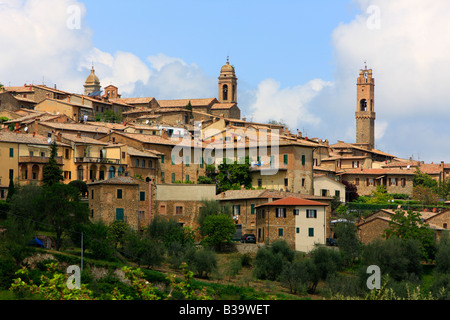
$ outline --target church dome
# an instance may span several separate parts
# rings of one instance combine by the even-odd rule
[[[229,60],[227,57],[227,62],[221,69],[221,73],[235,73],[235,71],[234,67],[229,64]]]
[[[90,75],[87,78],[85,84],[88,85],[99,85],[100,83],[100,82],[99,78],[95,75],[95,71],[93,67],[92,67]]]

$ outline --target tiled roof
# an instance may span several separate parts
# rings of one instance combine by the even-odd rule
[[[62,133],[61,136],[63,140],[65,140],[76,143],[87,144],[104,145],[108,145],[108,143],[102,142],[98,140],[89,137],[81,136],[81,137],[74,134]]]
[[[304,199],[293,197],[286,197],[286,198],[263,204],[257,207],[266,206],[326,206],[329,205],[321,202]]]
[[[58,130],[65,131],[63,130],[72,131],[77,131],[84,132],[97,133],[108,134],[111,130],[111,129],[101,126],[97,126],[89,124],[82,124],[68,123],[46,122],[41,122],[38,124],[42,125]]]
[[[415,173],[415,169],[411,169],[389,168],[377,169],[375,168],[360,168],[356,169],[348,169],[340,171],[338,174],[342,175],[345,174],[357,174],[378,175],[387,175],[391,174],[404,175],[414,175]]]
[[[188,99],[168,100],[158,100],[159,105],[164,108],[167,107],[186,107],[189,103],[190,102],[193,107],[198,106],[207,106],[216,101],[218,100],[215,98],[207,98],[205,99]]]
[[[219,110],[230,109],[238,104],[234,103],[215,103],[211,108],[211,110]]]
[[[48,140],[49,139],[41,135],[35,134],[35,135],[28,133],[29,134],[11,132],[5,131],[0,131],[0,142],[18,143],[25,144],[45,145],[49,145]],[[62,145],[66,146],[68,145],[60,142],[57,142],[58,145]]]
[[[128,146],[127,149],[127,151],[128,155],[133,156],[145,157],[150,158],[159,158],[160,155],[162,155],[162,153],[156,151],[150,150],[145,150],[141,151],[139,150]]]
[[[119,102],[120,102],[128,104],[139,104],[148,103],[156,98],[152,97],[138,97],[136,98],[121,98],[116,100]]]
[[[90,185],[99,185],[103,184],[112,185],[136,185],[140,182],[144,182],[143,181],[138,179],[131,176],[120,175],[122,176],[117,176],[109,179],[107,180],[98,181],[87,184]]]

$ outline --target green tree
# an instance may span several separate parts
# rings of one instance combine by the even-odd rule
[[[418,166],[413,177],[413,186],[415,187],[420,185],[425,187],[432,188],[432,189],[437,187],[438,182],[431,177],[431,176],[427,174],[422,172]]]
[[[62,245],[63,236],[69,231],[75,223],[84,222],[88,222],[88,207],[80,202],[79,190],[72,186],[58,183],[54,183],[43,187],[39,202],[40,208],[45,216],[45,221],[52,226],[56,236],[55,239],[55,246],[57,251],[59,251]]]
[[[70,185],[77,188],[79,190],[80,194],[82,197],[86,197],[88,192],[88,188],[86,182],[79,180],[74,180],[70,182],[69,181],[69,186]]]
[[[371,197],[367,199],[367,203],[372,204],[387,204],[393,197],[387,193],[386,187],[384,185],[376,186],[376,190],[372,191]]]
[[[254,263],[255,265],[254,272],[256,277],[260,279],[269,280],[275,281],[280,279],[280,272],[283,268],[284,264],[288,262],[292,262],[294,258],[294,252],[289,246],[286,241],[282,240],[278,240],[269,245],[264,246],[266,247],[259,248],[256,254]]]
[[[217,268],[217,257],[216,253],[208,248],[204,248],[198,249],[192,246],[189,251],[185,257],[187,265],[195,272],[197,273],[198,277],[203,277],[207,278],[210,273],[214,272]]]
[[[9,185],[8,188],[8,194],[6,200],[8,202],[10,201],[13,196],[15,192],[15,188],[14,184],[13,179],[10,179]]]
[[[423,221],[420,213],[412,210],[406,212],[402,210],[396,210],[389,223],[389,227],[385,231],[385,238],[396,237],[403,240],[413,239],[419,241],[421,246],[424,259],[429,259],[433,257],[434,249],[434,231],[430,229],[428,224]]]
[[[240,189],[243,185],[246,189],[250,189],[252,186],[252,179],[250,173],[250,161],[249,157],[245,157],[241,164],[237,160],[230,164],[228,159],[224,159],[223,163],[218,166],[218,173],[216,177],[216,182],[219,192],[223,192],[227,190]]]
[[[56,160],[58,147],[55,141],[54,140],[50,147],[51,153],[48,163],[44,166],[43,171],[43,182],[44,186],[51,186],[54,184],[64,180],[62,172],[62,170],[58,165]]]
[[[205,236],[201,243],[209,247],[214,247],[217,251],[222,251],[224,245],[231,243],[234,234],[236,230],[235,224],[231,216],[224,214],[219,214],[217,215],[210,215],[205,218],[203,222],[203,231]]]
[[[102,221],[100,220],[95,222],[86,224],[84,229],[83,246],[92,256],[95,259],[112,260],[114,253],[114,245],[111,240],[110,235],[110,228]]]
[[[314,264],[318,273],[320,279],[326,280],[329,275],[333,275],[337,273],[342,267],[342,259],[338,251],[333,250],[326,247],[315,247],[310,253],[312,261]]]
[[[280,278],[281,283],[288,287],[291,293],[304,293],[308,292],[310,293],[314,293],[316,288],[319,281],[319,275],[316,268],[311,259],[305,259],[299,260],[297,259],[292,262],[286,262],[283,266],[281,273]]]
[[[360,255],[360,244],[358,239],[357,230],[356,224],[349,222],[341,222],[335,224],[334,230],[338,239],[339,249],[342,254],[344,263],[348,266],[353,266],[356,260]]]

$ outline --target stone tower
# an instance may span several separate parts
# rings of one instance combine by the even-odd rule
[[[88,76],[84,85],[85,90],[84,93],[84,94],[88,96],[95,92],[99,92],[101,91],[101,87],[99,79],[95,74],[95,72],[94,67],[92,67],[90,75]]]
[[[376,114],[374,111],[374,97],[375,81],[372,75],[372,69],[368,69],[365,65],[365,69],[361,69],[357,81],[357,109],[355,114],[356,122],[356,144],[361,146],[370,150],[375,147],[375,124]]]
[[[221,68],[221,72],[219,78],[219,97],[218,99],[220,103],[233,103],[237,102],[237,79],[234,67],[229,64],[229,60],[227,57],[227,63]]]

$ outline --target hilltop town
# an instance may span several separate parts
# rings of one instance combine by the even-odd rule
[[[325,244],[327,238],[334,238],[331,228],[332,214],[331,203],[335,198],[343,204],[349,201],[349,185],[354,186],[359,196],[370,196],[382,185],[388,194],[412,196],[413,192],[413,180],[418,169],[439,183],[446,180],[450,173],[450,164],[443,163],[431,164],[397,157],[375,149],[375,81],[371,69],[361,69],[356,79],[356,141],[330,144],[328,139],[305,137],[300,131],[292,132],[281,123],[255,123],[241,117],[237,94],[238,81],[235,69],[228,61],[220,70],[218,85],[218,97],[198,99],[159,100],[155,97],[140,97],[122,98],[119,88],[112,85],[103,88],[93,66],[85,82],[82,95],[42,85],[26,84],[22,87],[2,87],[0,94],[0,114],[3,128],[0,134],[0,199],[6,199],[10,180],[16,185],[42,184],[43,169],[50,156],[50,144],[56,142],[58,149],[57,163],[62,170],[65,182],[84,181],[88,187],[87,197],[92,220],[100,219],[107,223],[117,220],[125,221],[136,230],[148,225],[152,218],[159,215],[175,218],[181,225],[195,228],[202,201],[208,199],[231,205],[238,235],[255,234],[257,243],[283,238],[300,251],[309,251],[316,243]],[[206,177],[225,160],[237,161],[245,157],[249,159],[251,184],[234,186],[231,190],[222,190],[214,184],[204,182]],[[293,216],[277,226],[277,220],[267,222],[263,212],[276,204],[309,212],[323,211],[311,225],[311,220],[300,221]],[[296,234],[295,230],[303,223],[310,224],[308,233]],[[436,228],[447,229],[447,216],[446,220],[439,217]]]

